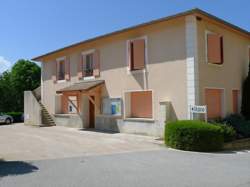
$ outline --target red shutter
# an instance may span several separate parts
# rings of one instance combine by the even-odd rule
[[[93,75],[96,77],[99,77],[100,75],[100,55],[99,50],[96,50],[93,55],[94,67],[93,71]]]
[[[70,79],[70,57],[66,57],[65,62],[65,80],[69,81]]]
[[[218,64],[222,64],[223,62],[223,38],[217,34],[207,34],[207,54],[208,62],[211,63]]]
[[[133,63],[134,65],[133,60],[133,42],[130,41],[128,45],[128,62],[129,70],[132,71],[133,69]]]
[[[143,39],[137,39],[139,40],[135,40],[133,41],[132,50],[133,54],[130,56],[133,58],[132,69],[135,70],[140,70],[145,68],[145,40]]]
[[[152,118],[152,91],[139,91],[137,92],[131,92],[131,112],[131,117],[138,118]]]
[[[55,62],[51,62],[53,63],[52,66],[53,66],[52,69],[52,79],[53,83],[56,83],[57,81],[57,61],[53,61]]]
[[[223,94],[223,90],[219,89],[206,89],[205,92],[205,102],[207,106],[207,114],[209,119],[214,119],[222,117],[222,104]]]
[[[78,62],[78,79],[81,79],[83,76],[83,56],[84,55],[80,54],[80,58]]]
[[[233,101],[232,105],[233,109],[233,113],[237,114],[238,112],[239,114],[239,90],[233,90],[232,93],[232,97]]]

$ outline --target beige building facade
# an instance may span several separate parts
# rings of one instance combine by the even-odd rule
[[[198,9],[194,9],[186,12],[116,32],[92,39],[34,58],[34,60],[41,62],[42,71],[41,92],[42,103],[53,117],[57,125],[72,126],[82,128],[92,128],[158,136],[162,136],[165,122],[173,120],[190,119],[190,105],[207,105],[209,118],[223,117],[231,113],[238,113],[240,108],[240,97],[242,90],[242,84],[247,75],[249,58],[250,36],[248,32],[221,20]]]

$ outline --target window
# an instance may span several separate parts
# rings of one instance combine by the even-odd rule
[[[125,106],[126,104],[125,111],[125,117],[128,118],[147,118],[151,119],[153,118],[152,97],[152,91],[135,91],[133,92],[127,92],[125,95]]]
[[[100,63],[99,50],[95,49],[96,50],[91,50],[81,53],[79,62],[78,63],[78,79],[81,79],[86,77],[90,78],[95,77],[99,77],[100,75]]]
[[[119,98],[103,98],[102,103],[102,113],[105,115],[111,115],[120,116],[122,114],[121,111],[121,99]]]
[[[57,80],[64,80],[65,78],[65,60],[59,60],[58,62],[57,60],[58,69],[57,76]]]
[[[83,64],[83,68],[84,74],[86,77],[89,76],[93,76],[94,59],[93,56],[94,56],[92,52],[91,54],[88,54],[84,57],[86,58],[86,62],[87,63]]]
[[[68,113],[77,113],[78,107],[77,100],[77,96],[68,96]]]
[[[221,118],[223,114],[223,96],[224,90],[222,89],[206,89],[205,92],[205,102],[207,106],[207,111],[208,119],[212,119]]]
[[[223,37],[221,35],[214,33],[209,32],[209,33],[206,34],[206,39],[207,39],[206,43],[207,55],[207,62],[213,64],[223,64]]]
[[[130,70],[133,71],[137,70],[141,70],[145,68],[145,39],[138,39],[130,41],[129,42],[129,61]]]
[[[239,102],[240,104],[239,99],[239,90],[232,90],[232,107],[233,113],[238,114],[239,112]]]

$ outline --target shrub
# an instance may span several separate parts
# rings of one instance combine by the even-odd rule
[[[8,112],[4,114],[9,115],[13,117],[15,123],[16,122],[23,122],[23,113],[21,112]]]
[[[232,127],[229,125],[217,123],[218,124],[214,124],[216,125],[220,127],[221,127],[222,132],[224,136],[224,142],[230,142],[236,139],[236,132],[233,127]]]
[[[207,123],[200,121],[186,120],[182,120],[184,121],[171,122],[165,125],[165,141],[166,145],[170,146],[170,147],[183,150],[198,151],[214,151],[222,149],[223,144],[224,140],[223,135],[222,128],[212,124]]]
[[[249,99],[250,91],[250,62],[249,64],[248,75],[243,84],[242,102],[241,110],[242,116],[243,114],[245,118],[249,120],[250,120],[250,97]]]
[[[233,127],[237,133],[238,134],[243,137],[245,138],[250,137],[250,121],[247,121],[243,116],[235,114],[231,114],[233,115],[230,115],[223,120],[223,123],[229,125]]]

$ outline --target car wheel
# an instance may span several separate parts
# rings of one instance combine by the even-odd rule
[[[11,119],[7,118],[5,121],[6,124],[11,124]]]

